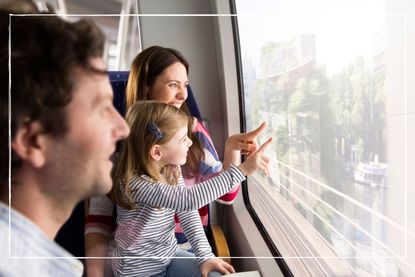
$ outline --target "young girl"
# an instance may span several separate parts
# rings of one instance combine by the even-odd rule
[[[245,175],[249,175],[260,169],[268,174],[268,159],[263,156],[264,149],[271,141],[266,142],[259,150],[238,167],[231,165],[229,169],[216,177],[192,187],[184,186],[179,166],[186,163],[188,150],[192,143],[188,136],[188,117],[184,112],[168,104],[150,101],[143,101],[135,104],[128,111],[126,120],[131,130],[130,135],[123,144],[120,158],[114,169],[114,186],[112,195],[117,206],[117,225],[112,252],[112,256],[121,258],[111,260],[115,276],[199,276],[203,273],[211,272],[210,276],[221,276],[215,270],[226,274],[234,271],[230,265],[214,256],[204,233],[198,213],[196,209],[210,202],[229,191],[237,184],[245,179]],[[174,218],[175,211],[179,218],[186,236],[191,244],[197,259],[171,259],[171,257],[194,257],[194,255],[178,248],[174,232],[175,225]]]

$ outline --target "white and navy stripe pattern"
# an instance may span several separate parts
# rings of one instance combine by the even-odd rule
[[[229,170],[222,173],[216,177],[191,187],[184,186],[182,177],[178,186],[174,186],[151,181],[147,176],[134,176],[131,182],[132,196],[135,203],[135,210],[125,210],[117,205],[117,227],[112,257],[131,257],[113,260],[113,268],[117,276],[149,276],[161,273],[170,262],[170,257],[175,256],[178,248],[174,233],[174,215],[176,211],[186,236],[191,244],[199,263],[214,257],[203,230],[197,208],[203,206],[229,191],[235,185],[242,181],[246,178],[237,167],[232,166]]]

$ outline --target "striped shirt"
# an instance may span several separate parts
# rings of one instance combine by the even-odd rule
[[[199,170],[196,174],[190,171],[186,166],[182,166],[184,181],[186,186],[191,186],[217,176],[222,170],[222,164],[219,158],[211,138],[207,130],[200,121],[195,118],[192,128],[192,133],[196,136],[203,146],[204,159],[200,161]],[[114,210],[114,206],[108,197],[104,195],[91,197],[90,200],[88,214],[86,219],[85,234],[92,233],[99,233],[105,236],[110,237],[115,228],[113,216]],[[234,186],[232,190],[215,200],[220,203],[229,205],[233,203],[240,189],[240,184]],[[175,217],[176,227],[175,226],[176,237],[179,243],[183,243],[187,241],[179,221],[179,217]],[[209,222],[208,215],[208,204],[198,209],[202,225],[206,228]]]
[[[82,263],[53,241],[48,238],[36,225],[14,209],[10,209],[4,203],[0,202],[0,264],[0,276],[59,276],[82,276],[83,271],[83,267]],[[9,231],[9,211],[11,216],[10,219],[10,234]]]
[[[133,210],[126,210],[117,206],[117,229],[115,233],[114,246],[111,252],[113,257],[124,257],[120,259],[112,259],[114,274],[120,276],[151,276],[162,272],[170,262],[170,258],[175,256],[178,248],[174,233],[175,224],[174,219],[174,213],[176,212],[182,224],[183,229],[195,253],[199,264],[206,260],[214,257],[209,244],[203,231],[199,215],[196,209],[212,201],[233,188],[233,186],[243,181],[245,177],[237,167],[233,166],[229,169],[216,177],[191,187],[184,186],[182,178],[178,186],[168,185],[152,181],[146,176],[134,176],[130,184],[135,207]]]

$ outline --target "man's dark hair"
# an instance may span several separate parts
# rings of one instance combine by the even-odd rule
[[[34,121],[40,122],[43,127],[43,131],[57,138],[64,135],[67,130],[66,114],[64,107],[71,101],[77,75],[74,76],[74,69],[79,67],[91,72],[106,73],[93,68],[90,64],[90,58],[102,56],[105,37],[96,25],[90,21],[82,20],[75,23],[71,23],[56,16],[49,15],[33,16],[13,16],[5,22],[6,18],[3,12],[0,21],[0,33],[5,34],[9,33],[8,23],[10,22],[10,47],[11,81],[10,85],[11,97],[11,137],[12,141],[18,127]],[[9,55],[7,42],[2,40],[0,50],[0,64],[1,104],[0,122],[2,126],[8,126],[8,112],[7,104],[9,88],[9,74],[7,66]],[[8,142],[4,142],[2,135],[0,158],[3,162],[8,160]],[[12,172],[19,167],[20,159],[12,152]],[[7,178],[8,171],[6,166],[2,165],[0,180],[2,184]]]

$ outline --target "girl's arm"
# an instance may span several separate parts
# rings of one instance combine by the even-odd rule
[[[269,159],[263,153],[268,145],[272,142],[271,138],[261,146],[258,151],[252,155],[238,167],[231,165],[230,169],[221,173],[216,177],[201,183],[197,184],[192,187],[174,186],[161,183],[152,182],[141,177],[135,176],[129,184],[131,187],[131,197],[137,204],[144,203],[152,206],[169,208],[178,211],[185,211],[194,210],[207,204],[226,192],[231,190],[234,185],[244,180],[246,175],[250,175],[259,170],[261,170],[268,176],[268,169]]]
[[[185,235],[187,239],[190,243],[195,254],[199,265],[205,261],[209,259],[215,258],[215,256],[212,252],[212,250],[202,226],[201,220],[199,214],[197,210],[189,211],[178,212],[177,215],[180,221],[181,226]]]
[[[232,266],[221,259],[215,257],[208,241],[201,222],[200,217],[197,211],[181,212],[177,213],[182,227],[187,239],[191,244],[193,250],[197,259],[202,274],[207,275],[209,272],[214,270],[223,273],[221,274],[226,274],[235,272]]]
[[[180,186],[174,186],[161,183],[152,182],[141,177],[134,176],[130,184],[131,185],[132,197],[136,203],[143,203],[155,206],[169,208],[178,211],[186,211],[195,210],[211,202],[232,189],[234,185],[239,183],[245,179],[245,176],[241,170],[235,166],[231,166],[229,170],[223,172],[216,177],[190,187]]]

